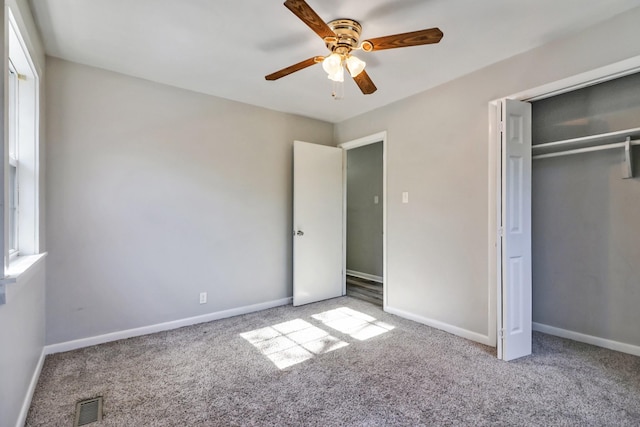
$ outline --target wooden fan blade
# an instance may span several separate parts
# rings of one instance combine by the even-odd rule
[[[323,39],[327,37],[336,37],[335,33],[330,28],[304,0],[285,0],[284,5]]]
[[[312,57],[273,73],[264,77],[267,80],[273,81],[308,67],[320,62],[325,58],[321,57]]]
[[[362,42],[362,47],[365,51],[389,49],[437,43],[442,39],[443,35],[442,31],[438,28],[431,28],[417,31],[399,34],[376,38],[366,40]]]
[[[363,71],[353,78],[356,83],[361,90],[365,95],[374,93],[377,89],[377,88],[364,69]]]

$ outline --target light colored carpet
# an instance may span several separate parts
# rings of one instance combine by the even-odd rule
[[[534,332],[533,355],[507,364],[496,359],[494,349],[382,312],[377,306],[347,297],[299,307],[288,306],[166,332],[114,342],[47,357],[28,417],[27,426],[71,426],[76,401],[103,395],[105,418],[101,426],[281,426],[294,425],[317,426],[485,425],[500,426],[640,426],[640,358]]]

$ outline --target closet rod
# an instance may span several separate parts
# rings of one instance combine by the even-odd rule
[[[636,128],[633,128],[605,133],[563,140],[540,144],[531,146],[533,150],[536,150],[562,146],[582,143],[595,142],[599,140],[609,140],[621,136],[625,137],[640,133],[640,127]]]
[[[602,145],[583,148],[576,149],[557,152],[537,155],[532,156],[532,159],[539,159],[555,157],[563,156],[582,153],[598,151],[606,150],[616,148],[624,148],[626,143],[622,142],[620,143],[606,144]],[[631,140],[630,143],[632,145],[640,145],[640,140]]]

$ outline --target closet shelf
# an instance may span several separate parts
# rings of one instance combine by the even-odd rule
[[[631,145],[640,145],[640,127],[594,135],[545,143],[542,144],[532,145],[532,153],[534,158],[542,158],[560,155],[574,154],[582,152],[596,151],[611,148],[624,147],[627,138],[631,138]]]

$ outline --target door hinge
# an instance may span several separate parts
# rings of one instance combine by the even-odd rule
[[[498,236],[500,237],[504,237],[504,227],[499,227],[498,230]]]
[[[500,132],[504,132],[504,123],[503,121],[499,121],[498,124],[498,129]]]
[[[504,328],[500,328],[502,329],[499,329],[498,334],[500,339],[504,339],[505,332]]]

